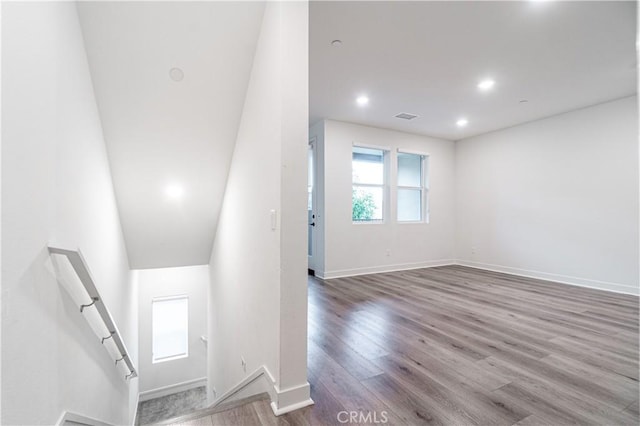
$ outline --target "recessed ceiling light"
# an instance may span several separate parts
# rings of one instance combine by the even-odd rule
[[[170,184],[172,185],[168,185],[165,189],[165,193],[168,198],[174,200],[180,199],[183,195],[184,194],[184,190],[182,186],[175,184]]]
[[[360,106],[364,106],[368,104],[369,103],[369,99],[367,96],[361,95],[363,96],[359,96],[356,100],[356,103]]]
[[[184,72],[179,68],[173,68],[169,70],[169,75],[171,79],[177,82],[182,81],[184,77]]]
[[[457,120],[456,125],[459,127],[464,127],[468,124],[468,120],[464,118],[460,118],[462,119]]]
[[[521,104],[527,103],[530,102],[526,99],[522,99],[518,102]]]
[[[477,86],[480,90],[485,91],[487,91],[491,89],[495,85],[495,81],[491,79],[488,79],[481,81]]]
[[[331,45],[335,47],[338,47],[342,45],[342,41],[338,39],[331,41]]]

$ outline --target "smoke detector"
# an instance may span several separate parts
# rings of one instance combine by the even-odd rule
[[[172,80],[178,82],[182,81],[184,77],[184,72],[179,68],[173,68],[169,70],[169,75]]]

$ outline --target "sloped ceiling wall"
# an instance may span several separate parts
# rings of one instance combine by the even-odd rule
[[[78,7],[95,91],[103,127],[131,268],[136,269],[204,264],[208,263],[241,113],[264,9],[263,2],[79,2]],[[169,74],[172,68],[180,68],[183,79],[174,81]],[[175,193],[166,194],[171,186]]]

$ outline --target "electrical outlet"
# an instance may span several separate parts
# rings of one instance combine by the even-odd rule
[[[244,372],[246,372],[246,362],[244,358],[244,357],[241,356],[241,361],[242,367]]]
[[[475,254],[476,252],[476,247],[471,247],[471,254]]]
[[[391,252],[390,249],[387,249],[386,252],[386,256],[389,257],[391,256]]]

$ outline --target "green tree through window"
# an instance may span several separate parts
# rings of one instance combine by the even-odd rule
[[[353,189],[352,218],[353,221],[361,221],[372,220],[376,207],[375,202],[371,193],[366,192],[357,189]]]

